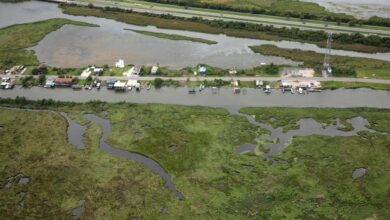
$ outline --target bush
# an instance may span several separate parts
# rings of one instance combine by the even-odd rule
[[[279,73],[279,67],[275,65],[272,63],[270,65],[266,66],[264,72],[265,70],[265,73],[271,74],[275,74],[275,75]]]
[[[42,85],[46,82],[46,76],[42,74],[42,76],[41,74],[38,78],[38,82],[41,86]]]
[[[337,66],[339,67],[333,67],[332,72],[333,70],[333,75],[336,76],[340,76],[355,77],[356,75],[356,70],[352,67],[341,67]]]
[[[156,88],[161,88],[164,82],[164,80],[160,78],[155,78],[153,82],[153,84],[155,87]]]

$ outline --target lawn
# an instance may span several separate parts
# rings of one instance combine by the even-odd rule
[[[11,66],[16,64],[31,65],[37,65],[39,62],[33,52],[25,49],[34,46],[48,34],[53,31],[57,30],[63,26],[68,24],[72,25],[93,26],[83,22],[73,21],[66,19],[57,18],[47,20],[24,24],[13,25],[0,29],[0,68],[7,68]]]
[[[390,218],[390,212],[387,208],[390,190],[389,157],[390,137],[366,132],[354,137],[338,137],[332,138],[324,136],[295,137],[288,147],[271,161],[262,159],[251,152],[239,154],[234,152],[234,146],[255,142],[265,131],[248,123],[244,117],[229,115],[226,109],[215,108],[146,104],[111,104],[99,102],[80,104],[45,102],[26,103],[19,100],[19,105],[48,108],[58,111],[64,111],[81,123],[86,123],[83,111],[92,112],[110,120],[113,126],[108,141],[113,146],[142,153],[158,161],[172,177],[176,186],[187,198],[181,202],[165,188],[161,179],[139,164],[107,155],[97,147],[102,128],[94,124],[87,124],[86,150],[77,150],[66,142],[66,121],[56,112],[30,112],[0,108],[1,165],[5,167],[0,173],[0,179],[4,180],[18,173],[31,177],[27,185],[15,185],[0,190],[0,219],[35,218],[46,216],[53,218],[70,218],[69,209],[77,206],[79,200],[86,199],[86,210],[82,219],[126,219],[136,216],[141,219],[249,219],[300,219],[304,218],[319,219],[362,219],[375,216],[379,219]],[[308,109],[274,108],[248,108],[241,111],[256,115],[256,120],[274,123],[278,126],[286,126],[303,117],[312,117],[321,122],[331,123],[339,116],[342,120],[359,115],[365,117],[372,125],[372,129],[390,132],[390,111],[378,109]],[[368,169],[366,176],[356,180],[351,179],[352,171],[360,166]],[[27,192],[23,207],[17,206],[18,198],[16,193],[21,191]]]
[[[342,56],[332,55],[331,60],[331,64],[333,68],[337,69],[352,69],[356,72],[350,75],[346,75],[340,74],[339,76],[366,77],[373,78],[377,78],[390,79],[390,62],[386,61],[372,59],[366,58],[361,58]],[[304,66],[311,68],[316,68],[318,75],[323,64],[324,55],[313,51],[305,51],[298,49],[286,49],[277,47],[273,45],[262,45],[260,46],[254,46],[250,47],[254,52],[263,54],[264,55],[278,56],[283,57],[296,61],[304,62]],[[333,75],[338,76],[337,73]]]
[[[390,84],[373,83],[355,82],[347,82],[329,81],[322,81],[321,83],[321,87],[324,89],[337,89],[342,88],[349,89],[366,88],[382,90],[390,90]]]

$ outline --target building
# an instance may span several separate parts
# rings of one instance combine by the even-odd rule
[[[108,79],[106,82],[107,89],[113,89],[115,84],[117,80],[115,79]]]
[[[119,59],[115,64],[116,67],[119,68],[124,68],[125,67],[124,60],[123,59]]]
[[[203,66],[199,66],[198,71],[199,74],[206,73],[207,72],[207,68]]]
[[[116,81],[113,87],[114,89],[119,91],[121,90],[125,90],[127,87],[126,82]]]
[[[159,68],[157,67],[159,66],[153,66],[150,72],[150,73],[154,75],[157,74]]]
[[[56,86],[70,86],[68,87],[72,86],[73,83],[73,79],[70,77],[59,77],[54,80]]]
[[[56,85],[54,80],[52,79],[47,79],[45,84],[44,87],[47,88],[54,88],[55,86]]]

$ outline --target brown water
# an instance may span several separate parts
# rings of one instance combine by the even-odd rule
[[[66,67],[83,67],[94,64],[99,65],[108,64],[113,65],[119,58],[123,58],[126,63],[152,65],[158,64],[174,68],[180,68],[204,63],[223,68],[247,68],[258,66],[262,63],[288,64],[295,65],[299,63],[279,57],[267,56],[253,53],[247,46],[267,44],[272,44],[284,48],[296,48],[323,53],[325,50],[314,45],[285,41],[280,42],[239,38],[185,31],[163,29],[159,29],[151,26],[143,27],[125,24],[117,21],[94,17],[72,16],[63,14],[56,4],[34,1],[15,4],[0,3],[0,27],[52,18],[65,18],[97,24],[101,27],[83,27],[67,25],[58,30],[47,35],[37,46],[33,47],[39,60],[53,66]],[[186,41],[176,41],[148,36],[125,30],[125,28],[130,29],[152,31],[208,39],[219,43],[211,45]],[[390,53],[368,54],[349,51],[335,50],[331,53],[341,55],[372,58],[384,60],[390,60]]]
[[[98,100],[110,102],[120,102],[122,101],[134,103],[152,103],[207,106],[214,107],[270,107],[274,106],[285,107],[335,107],[339,108],[360,107],[390,108],[390,91],[363,89],[347,90],[349,89],[329,90],[323,91],[319,93],[310,93],[307,95],[302,95],[286,93],[284,94],[279,90],[272,90],[271,95],[266,95],[262,90],[254,89],[245,89],[248,92],[235,95],[232,88],[221,88],[215,95],[209,87],[200,93],[194,94],[188,94],[188,89],[184,87],[174,88],[169,88],[165,87],[157,90],[153,88],[149,91],[143,90],[140,92],[133,91],[129,92],[119,93],[103,88],[99,91],[95,89],[91,91],[85,90],[75,91],[69,88],[46,89],[41,87],[34,87],[27,89],[17,87],[12,90],[0,90],[0,97],[5,98],[14,98],[18,96],[23,96],[30,100],[51,99],[62,101],[87,102],[93,100]]]
[[[309,118],[300,119],[296,124],[300,128],[298,129],[290,130],[284,133],[282,127],[274,128],[268,124],[257,122],[254,117],[241,113],[239,113],[237,108],[230,108],[229,110],[231,114],[243,116],[247,118],[250,123],[267,130],[271,133],[268,135],[264,135],[260,138],[263,140],[273,142],[273,143],[262,144],[268,151],[264,156],[271,156],[279,154],[284,148],[288,146],[288,142],[295,136],[301,136],[320,135],[332,137],[340,136],[343,137],[356,136],[360,131],[376,132],[373,130],[368,128],[369,124],[367,120],[361,117],[355,117],[347,120],[347,124],[348,123],[352,124],[353,130],[349,131],[342,131],[338,129],[344,126],[341,124],[339,119],[337,119],[337,124],[333,125],[324,126],[318,122],[313,119]],[[237,153],[253,150],[258,146],[254,144],[238,146],[234,149]],[[383,135],[388,135],[387,133],[383,133]]]

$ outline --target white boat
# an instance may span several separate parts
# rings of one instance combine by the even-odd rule
[[[299,95],[300,94],[303,94],[303,88],[300,87],[298,90]]]
[[[266,85],[264,92],[267,94],[270,94],[271,93],[271,89],[270,85]]]

